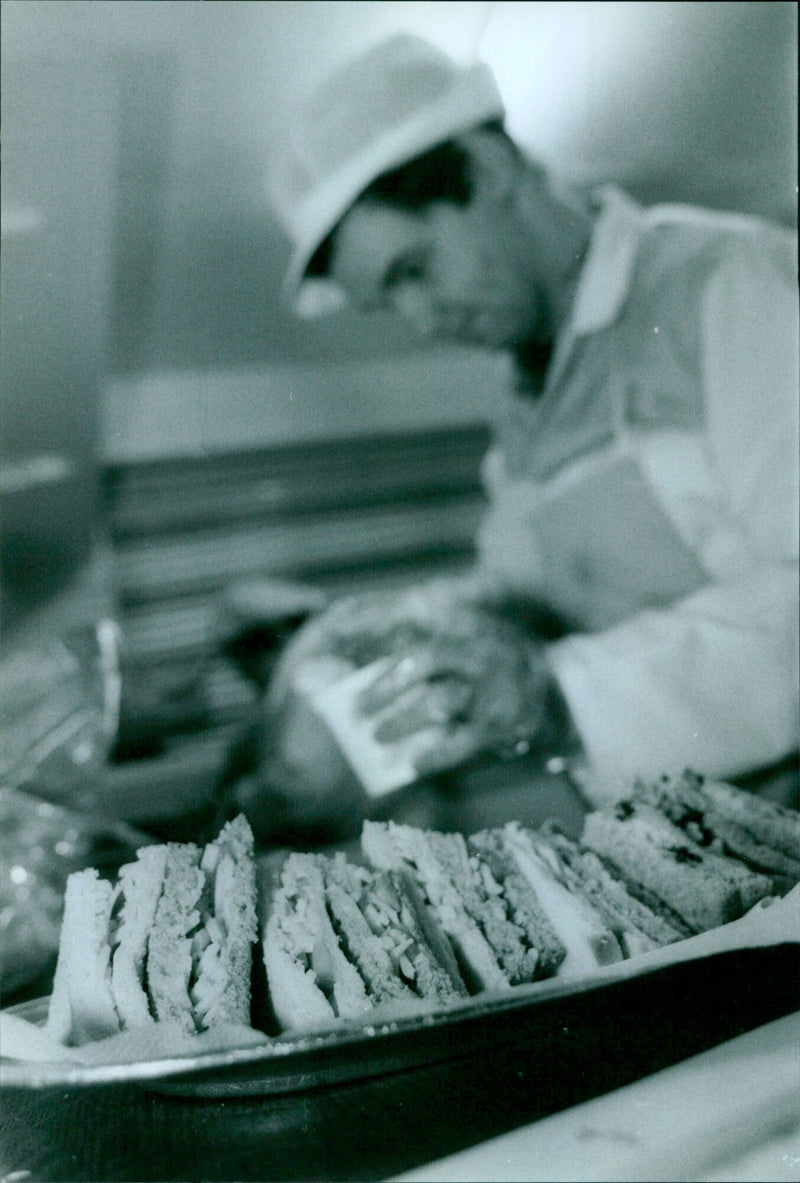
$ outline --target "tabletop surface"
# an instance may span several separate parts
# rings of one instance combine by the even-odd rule
[[[526,1183],[554,1183],[578,1179],[585,1183],[607,1180],[682,1180],[686,1183],[747,1180],[786,1183],[800,1179],[800,1011],[762,1026],[632,1084],[394,1178],[393,1183],[504,1183],[525,1178]]]

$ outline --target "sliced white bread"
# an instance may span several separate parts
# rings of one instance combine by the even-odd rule
[[[113,1034],[120,1030],[120,1020],[115,1006],[111,983],[109,927],[115,892],[111,884],[101,879],[96,869],[88,869],[71,874],[67,881],[58,958],[46,1027],[47,1033],[63,1044],[78,1045]]]

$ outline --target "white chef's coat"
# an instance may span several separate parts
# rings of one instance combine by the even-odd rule
[[[734,776],[789,755],[798,745],[798,330],[797,235],[749,218],[672,205],[643,209],[614,189],[601,193],[599,213],[568,326],[556,346],[539,398],[512,397],[483,471],[491,503],[479,536],[480,572],[493,587],[540,599],[573,623],[573,631],[548,647],[549,656],[596,774],[612,781],[692,767],[709,775]]]

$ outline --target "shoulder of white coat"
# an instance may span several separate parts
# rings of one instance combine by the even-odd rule
[[[735,516],[747,524],[759,553],[786,560],[797,555],[798,453],[800,434],[798,391],[800,384],[800,320],[796,268],[789,252],[753,238],[729,242],[707,283],[703,309],[704,379],[709,442],[716,470],[730,497]]]

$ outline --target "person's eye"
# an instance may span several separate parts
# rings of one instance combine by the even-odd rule
[[[384,289],[389,290],[405,283],[421,282],[425,279],[427,270],[427,261],[425,251],[416,251],[399,257],[392,262],[384,275],[383,284]]]

